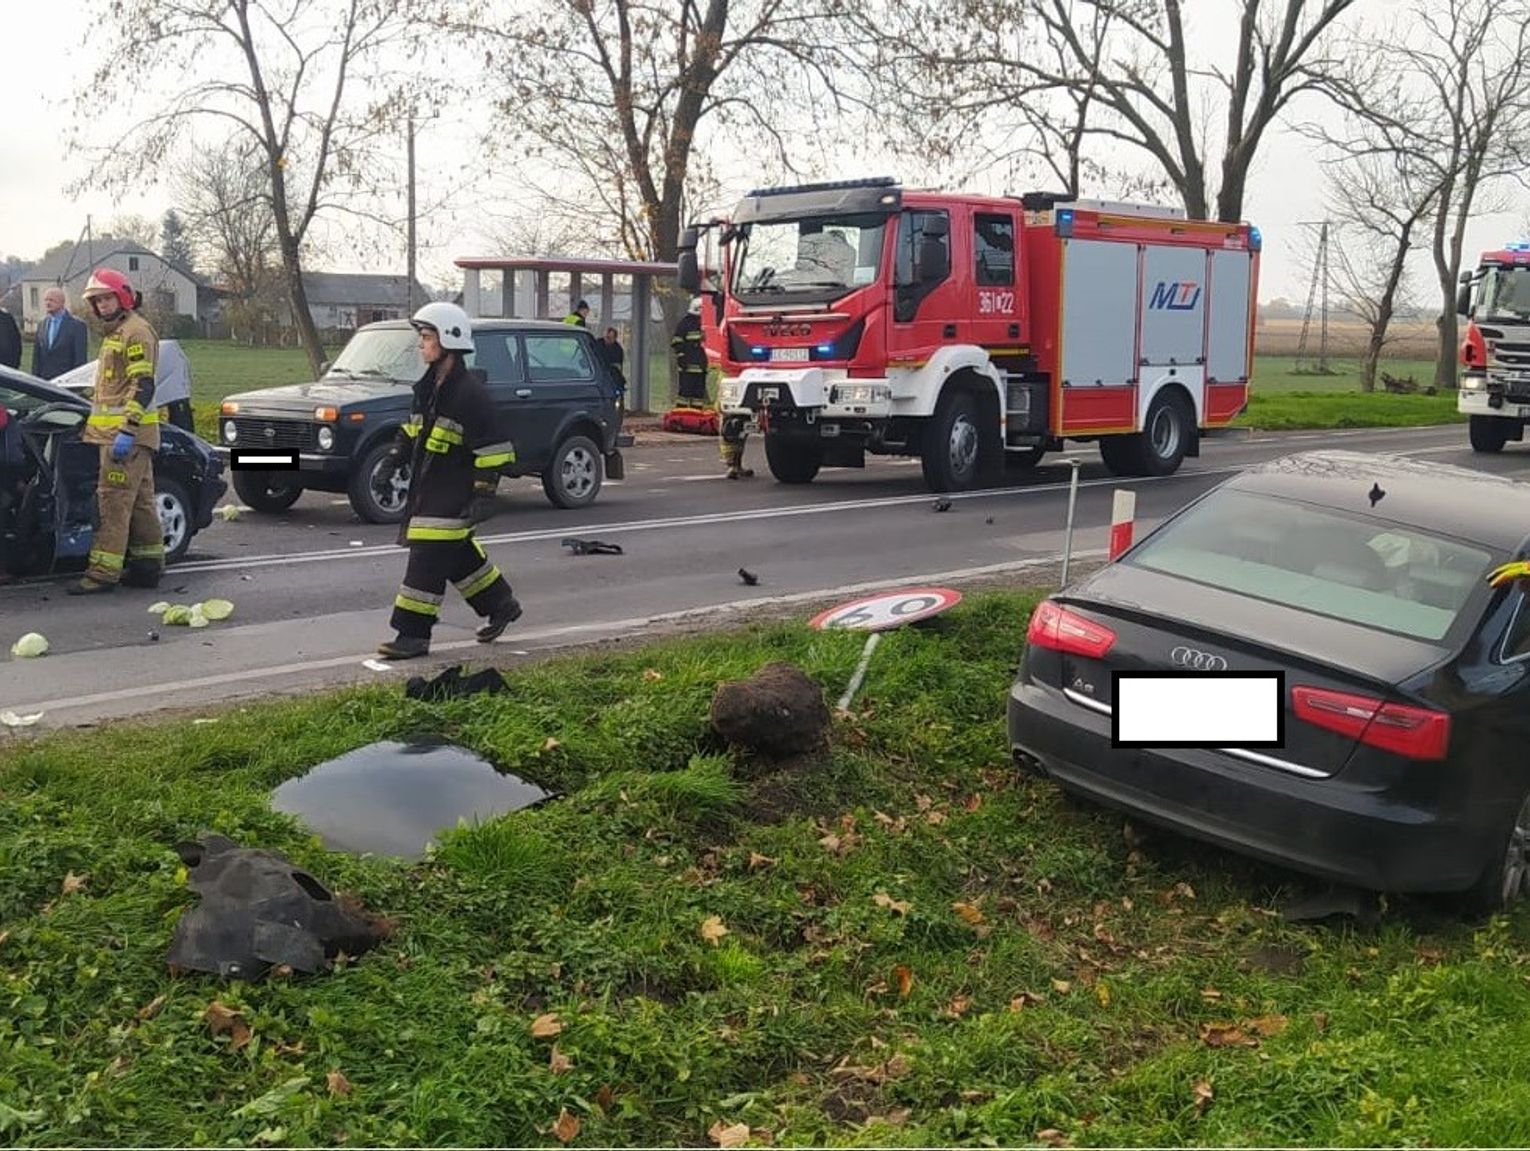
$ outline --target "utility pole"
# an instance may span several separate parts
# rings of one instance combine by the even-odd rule
[[[1328,359],[1329,336],[1330,222],[1325,220],[1320,222],[1302,222],[1298,225],[1306,229],[1319,228],[1319,238],[1303,323],[1297,351],[1295,375],[1331,375]],[[1319,351],[1316,367],[1312,366],[1307,350],[1314,305],[1319,297],[1321,301]]]
[[[407,190],[407,282],[406,287],[409,316],[413,315],[416,309],[415,294],[416,272],[416,207],[415,184],[415,126],[414,113],[411,107],[407,122],[407,165],[408,169]]]

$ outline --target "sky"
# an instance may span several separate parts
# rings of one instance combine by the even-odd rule
[[[113,216],[128,213],[159,220],[171,199],[164,184],[118,200],[100,193],[71,197],[64,188],[84,171],[84,160],[66,154],[66,135],[75,112],[71,98],[87,81],[94,53],[80,46],[88,30],[86,9],[79,3],[50,4],[35,0],[5,0],[8,53],[7,127],[0,170],[0,254],[35,258],[54,243],[79,236],[90,218],[98,232]],[[471,176],[471,192],[419,221],[420,277],[429,285],[461,285],[453,260],[466,255],[517,255],[493,250],[489,239],[507,218],[525,210],[528,201],[514,171],[492,171],[474,162],[475,136],[485,118],[470,111],[422,125],[416,142],[419,202],[430,203]],[[1300,303],[1306,300],[1312,273],[1301,223],[1322,218],[1323,174],[1311,143],[1288,130],[1279,130],[1264,140],[1250,184],[1244,213],[1265,237],[1259,299],[1284,297]],[[324,271],[405,271],[403,240],[387,237],[365,246],[347,242],[352,223],[330,224]],[[1530,199],[1506,214],[1474,218],[1467,233],[1467,258],[1519,235],[1530,212]],[[1196,6],[1197,34],[1205,42],[1231,43],[1235,7],[1231,0],[1206,0]],[[716,140],[728,198],[759,184],[741,151],[729,154],[726,140]],[[1432,266],[1425,254],[1415,260],[1415,282],[1424,303],[1433,303]],[[846,178],[868,174],[863,157],[854,159],[841,171],[825,171],[822,178]],[[1312,101],[1301,107],[1302,114],[1317,118],[1337,115]],[[1374,8],[1391,8],[1404,18],[1398,0],[1363,0]],[[1017,193],[1026,189],[973,186],[972,191]],[[897,164],[886,161],[878,171],[898,176]],[[110,113],[102,112],[99,131],[110,132]]]

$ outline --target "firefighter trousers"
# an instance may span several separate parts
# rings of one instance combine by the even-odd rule
[[[679,370],[677,406],[705,406],[707,399],[706,369],[702,368],[691,368],[683,367]]]
[[[124,460],[114,460],[107,445],[100,448],[97,494],[98,523],[89,555],[86,577],[98,584],[119,584],[125,568],[135,576],[157,577],[164,567],[164,537],[154,498],[153,449],[135,445]]]
[[[720,436],[719,445],[721,458],[726,467],[731,470],[742,468],[747,437],[743,417],[725,417],[720,420]]]
[[[469,530],[459,539],[410,541],[405,577],[395,601],[390,624],[401,636],[428,639],[439,616],[448,581],[452,583],[470,607],[485,619],[513,599],[512,590],[499,568],[489,558]]]

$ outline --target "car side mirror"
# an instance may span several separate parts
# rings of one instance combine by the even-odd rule
[[[699,292],[701,287],[699,266],[696,251],[692,248],[680,250],[677,257],[677,273],[678,285],[684,292],[692,294]]]
[[[1456,312],[1459,317],[1471,317],[1471,288],[1469,284],[1464,284],[1459,290],[1456,299]]]

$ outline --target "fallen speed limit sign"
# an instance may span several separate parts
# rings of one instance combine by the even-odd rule
[[[948,588],[913,588],[892,591],[842,604],[817,615],[810,622],[810,626],[818,630],[837,629],[881,631],[931,617],[946,610],[960,602],[962,593]]]

